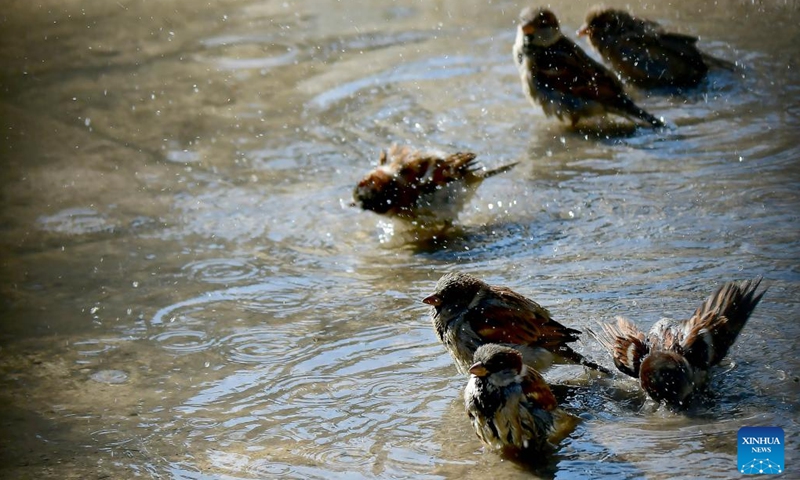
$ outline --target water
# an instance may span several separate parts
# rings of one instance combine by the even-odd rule
[[[64,2],[14,3],[4,12],[0,50],[2,193],[0,232],[2,308],[0,475],[7,478],[218,478],[531,477],[585,478],[731,476],[736,466],[736,430],[745,425],[781,425],[786,431],[787,471],[797,462],[800,284],[798,128],[800,121],[796,2],[671,2],[670,7],[633,2],[633,10],[700,37],[706,51],[744,64],[740,73],[715,72],[703,87],[682,97],[633,95],[643,106],[672,124],[666,131],[612,129],[609,138],[590,127],[574,132],[525,103],[510,56],[519,3],[455,2],[268,2],[229,1],[210,4],[176,0],[157,4]],[[547,377],[589,383],[588,390],[568,400],[586,419],[551,461],[533,473],[482,449],[463,411],[459,392],[465,383],[431,330],[422,299],[442,273],[455,267],[507,285],[549,307],[556,319],[579,329],[624,314],[646,327],[663,317],[684,318],[722,282],[763,275],[769,290],[712,383],[714,397],[696,411],[676,415],[645,402],[627,379],[589,382],[580,368],[555,368]],[[457,235],[424,241],[347,206],[352,187],[391,142],[475,152],[490,167],[519,160],[517,169],[486,182],[462,216]],[[554,5],[567,34],[578,28],[591,2]],[[586,339],[577,349],[610,366],[595,342]]]

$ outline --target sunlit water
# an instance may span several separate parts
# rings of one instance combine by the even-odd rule
[[[671,127],[660,131],[589,127],[574,132],[525,103],[510,54],[519,2],[220,2],[214,5],[178,0],[169,2],[29,5],[14,1],[1,18],[2,202],[0,230],[2,307],[0,475],[10,478],[258,478],[461,477],[658,478],[731,476],[736,470],[736,431],[744,425],[780,425],[786,430],[787,472],[797,468],[800,316],[800,199],[798,8],[796,2],[672,2],[670,7],[633,2],[633,10],[700,37],[706,51],[743,64],[737,73],[715,71],[703,86],[682,96],[632,93],[647,110],[665,118]],[[769,290],[713,380],[711,399],[686,414],[675,414],[645,401],[628,379],[589,379],[579,367],[555,367],[547,378],[586,385],[566,401],[585,420],[554,457],[531,471],[482,450],[459,400],[464,382],[431,330],[422,299],[443,272],[458,268],[511,287],[547,306],[558,321],[581,329],[623,314],[647,327],[662,317],[684,318],[722,282],[763,275]],[[348,206],[353,185],[392,142],[474,152],[490,167],[519,160],[513,172],[492,178],[482,186],[451,235],[417,240],[417,233]],[[591,2],[553,5],[571,37]],[[577,349],[610,366],[597,344],[587,338]]]

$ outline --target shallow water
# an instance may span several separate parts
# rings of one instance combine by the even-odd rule
[[[738,73],[714,72],[704,86],[683,96],[633,94],[639,103],[671,124],[663,131],[585,128],[574,132],[525,103],[509,53],[520,3],[468,1],[316,2],[226,1],[209,5],[177,0],[149,3],[11,2],[0,20],[0,95],[2,151],[0,381],[0,475],[9,478],[221,478],[498,477],[621,478],[728,477],[736,471],[736,430],[745,425],[781,425],[786,431],[787,472],[797,460],[800,314],[800,198],[797,2],[671,2],[670,7],[633,2],[633,10],[700,37],[703,49],[744,65]],[[559,321],[581,329],[623,314],[647,327],[662,317],[684,318],[722,282],[763,275],[769,290],[712,382],[713,398],[686,415],[654,408],[625,379],[590,381],[579,367],[554,367],[547,376],[590,384],[568,401],[586,419],[550,462],[531,472],[481,449],[459,402],[463,379],[431,330],[422,299],[443,272],[458,268],[511,287],[547,306]],[[476,152],[488,166],[520,161],[513,173],[496,176],[481,187],[451,236],[425,240],[347,205],[355,183],[391,142]],[[567,33],[575,31],[591,3],[582,1],[554,6]],[[586,338],[577,349],[609,365],[596,343]]]

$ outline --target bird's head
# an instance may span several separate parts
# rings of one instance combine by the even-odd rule
[[[550,46],[561,38],[560,26],[557,18],[553,12],[544,8],[534,8],[530,7],[523,10],[520,15],[519,34],[523,36],[525,46],[544,47]]]

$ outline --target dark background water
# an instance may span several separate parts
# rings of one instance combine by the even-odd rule
[[[702,49],[744,65],[738,73],[714,72],[704,86],[684,96],[633,94],[637,101],[674,125],[663,132],[617,130],[612,138],[570,129],[546,117],[523,98],[510,54],[520,2],[408,1],[172,2],[9,2],[0,16],[0,195],[0,316],[0,476],[8,478],[167,478],[508,477],[532,474],[482,449],[463,411],[459,392],[465,383],[431,330],[422,299],[443,272],[457,268],[513,288],[543,304],[562,322],[581,329],[622,314],[647,327],[663,316],[684,319],[722,282],[763,275],[769,290],[711,384],[715,395],[700,411],[680,416],[644,403],[631,381],[597,382],[570,402],[587,418],[541,475],[576,478],[732,476],[736,469],[736,430],[745,425],[780,425],[786,430],[787,472],[797,462],[800,286],[800,199],[797,2],[675,1],[661,5],[632,2],[633,11],[700,37]],[[514,172],[487,180],[460,218],[461,233],[436,243],[419,241],[369,213],[346,207],[355,183],[392,142],[476,152],[488,166],[520,161]],[[553,4],[567,34],[573,36],[591,2]],[[610,365],[597,344],[587,338],[577,349]],[[550,380],[585,376],[579,367],[548,371]]]

